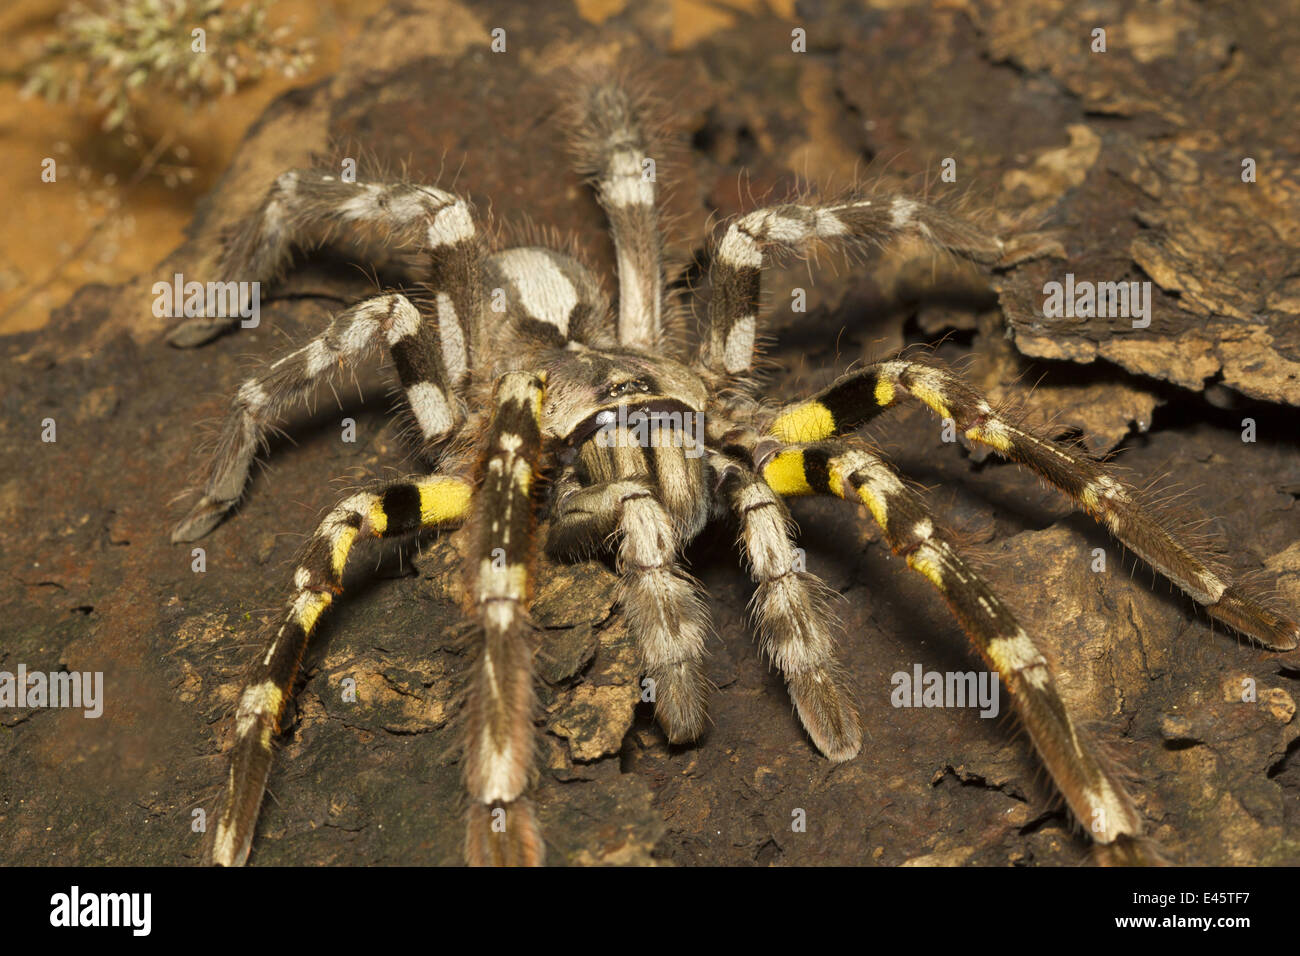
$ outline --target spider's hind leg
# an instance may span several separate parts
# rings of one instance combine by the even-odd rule
[[[662,345],[665,331],[663,295],[664,277],[662,246],[657,209],[655,163],[664,159],[656,155],[657,141],[645,98],[630,93],[624,83],[614,79],[586,79],[579,83],[567,115],[578,172],[589,175],[611,226],[616,254],[619,286],[618,339],[622,345],[648,349]]]
[[[285,172],[271,186],[259,207],[236,227],[223,252],[218,269],[220,281],[239,281],[242,294],[257,295],[261,285],[276,279],[289,264],[293,250],[334,241],[368,250],[381,246],[401,248],[439,296],[438,317],[448,339],[454,326],[471,353],[478,334],[482,296],[480,270],[482,252],[470,205],[465,199],[435,187],[403,182],[382,183],[346,182],[317,170],[302,169]],[[168,332],[168,342],[179,347],[200,346],[233,326],[251,303],[242,300],[233,315],[194,317]],[[458,370],[449,366],[453,385],[461,387],[466,362]]]
[[[316,171],[301,170],[283,174],[228,247],[222,265],[223,278],[260,282],[272,278],[285,266],[293,246],[346,231],[348,237],[372,235],[420,251],[437,321],[427,321],[403,295],[382,295],[363,302],[338,316],[323,334],[303,348],[275,363],[265,375],[248,380],[232,403],[214,460],[209,469],[202,499],[173,532],[173,541],[191,541],[209,532],[240,498],[255,451],[275,414],[289,402],[304,395],[317,378],[346,362],[356,361],[385,332],[407,397],[423,436],[425,452],[450,434],[462,417],[457,400],[466,387],[481,326],[482,296],[482,252],[468,201],[433,187],[410,184],[346,183]],[[178,326],[169,337],[173,344],[192,345],[206,341],[234,320],[202,317]]]
[[[911,234],[937,247],[979,262],[1008,264],[1040,254],[1028,235],[1019,242],[1005,242],[989,232],[938,207],[901,196],[863,194],[849,197],[842,201],[813,205],[786,203],[756,210],[733,219],[716,246],[710,271],[711,294],[707,324],[700,347],[699,363],[703,371],[719,381],[751,373],[756,354],[763,267],[771,261],[773,251],[803,254],[819,240],[859,247],[890,242]]]
[[[207,470],[201,498],[172,532],[172,543],[196,540],[209,532],[228,514],[242,495],[255,455],[278,416],[294,403],[305,399],[317,384],[342,368],[356,365],[382,341],[388,346],[422,439],[422,449],[426,454],[448,437],[463,419],[463,413],[446,377],[448,342],[402,294],[389,294],[371,298],[337,315],[323,333],[303,347],[276,361],[266,371],[243,382],[232,401]]]

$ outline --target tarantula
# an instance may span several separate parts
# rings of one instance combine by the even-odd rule
[[[1140,506],[1136,492],[1095,460],[1011,421],[954,373],[934,364],[898,359],[856,370],[809,399],[781,408],[762,401],[753,377],[762,270],[770,255],[827,240],[863,246],[915,235],[944,250],[994,266],[1016,260],[1017,245],[929,204],[901,196],[860,193],[826,204],[786,203],[743,214],[726,224],[710,260],[708,316],[693,354],[665,281],[654,177],[645,173],[655,145],[643,101],[615,80],[597,77],[578,86],[570,115],[578,169],[589,176],[612,227],[618,274],[617,320],[591,271],[570,254],[536,246],[487,253],[469,202],[452,192],[408,182],[352,182],[306,169],[284,173],[225,246],[223,277],[266,281],[283,271],[295,246],[334,239],[376,240],[408,250],[426,285],[422,306],[396,292],[371,297],[337,315],[322,334],[244,383],[233,400],[199,500],[172,533],[175,542],[196,540],[224,519],[241,496],[258,446],[279,415],[337,368],[354,364],[382,343],[387,347],[418,430],[427,474],[350,495],[325,514],[298,560],[286,616],[256,660],[238,703],[226,800],[210,848],[213,863],[237,866],[248,857],[272,759],[272,748],[310,636],[338,593],[356,539],[405,536],[467,522],[472,550],[465,599],[481,645],[467,694],[463,771],[471,800],[465,853],[471,863],[541,864],[545,849],[527,794],[534,769],[534,643],[529,618],[537,502],[545,498],[550,522],[545,549],[556,560],[611,550],[620,576],[619,598],[654,694],[656,717],[673,743],[694,741],[705,727],[706,681],[702,666],[708,622],[699,584],[683,572],[678,556],[710,521],[733,517],[755,581],[754,614],[764,653],[779,667],[804,728],[819,751],[834,762],[858,754],[862,730],[836,659],[835,630],[821,583],[799,563],[785,497],[829,494],[866,507],[891,548],[939,591],[984,659],[997,671],[1054,784],[1090,838],[1126,859],[1143,860],[1143,823],[1115,772],[1088,743],[1062,702],[1045,658],[1010,610],[961,556],[915,492],[852,432],[891,406],[915,398],[974,442],[1031,469],[1066,494],[1214,617],[1270,649],[1294,648],[1300,629],[1233,581]],[[169,336],[177,346],[199,345],[231,326],[230,319],[200,318],[181,324]]]

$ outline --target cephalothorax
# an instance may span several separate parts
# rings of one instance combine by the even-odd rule
[[[706,613],[698,584],[680,569],[678,555],[709,521],[731,518],[757,584],[754,615],[765,653],[778,666],[813,744],[832,761],[848,761],[859,752],[862,731],[836,662],[834,626],[820,581],[800,568],[785,496],[828,494],[865,506],[893,550],[940,591],[982,656],[995,668],[1056,787],[1093,841],[1141,859],[1143,824],[1119,780],[1079,731],[1058,694],[1047,662],[1012,613],[965,561],[913,491],[851,432],[891,406],[915,398],[974,442],[1028,467],[1061,490],[1216,618],[1271,649],[1294,648],[1300,629],[1239,586],[1150,515],[1131,488],[1082,453],[1011,423],[958,376],[937,365],[899,359],[857,370],[808,400],[781,408],[764,403],[752,380],[762,269],[773,251],[802,251],[817,240],[869,246],[909,234],[976,261],[1005,264],[1019,257],[1013,246],[958,218],[908,197],[861,193],[827,204],[788,203],[744,214],[727,224],[711,258],[709,306],[695,349],[666,293],[653,178],[644,173],[652,147],[641,107],[616,81],[583,82],[572,100],[576,153],[611,221],[618,265],[617,319],[589,270],[571,255],[536,246],[486,253],[469,204],[458,195],[419,184],[350,182],[312,170],[284,173],[226,248],[224,279],[267,281],[282,271],[294,247],[328,238],[380,240],[406,250],[425,283],[421,305],[396,292],[370,298],[337,315],[323,334],[243,384],[233,402],[200,499],[172,535],[190,541],[209,532],[239,501],[258,445],[278,415],[328,374],[383,346],[390,354],[418,428],[429,474],[351,495],[326,514],[299,558],[286,617],[257,657],[237,709],[229,786],[210,852],[215,863],[241,864],[250,850],[279,726],[309,637],[339,592],[350,549],[359,536],[394,537],[469,522],[472,550],[466,594],[481,646],[467,700],[464,770],[471,801],[466,848],[470,863],[541,863],[545,848],[526,795],[534,769],[534,644],[528,614],[538,480],[549,480],[547,552],[558,559],[612,550],[621,577],[619,598],[654,692],[657,718],[673,742],[693,741],[704,730]],[[198,345],[227,328],[229,319],[196,319],[173,330],[175,345]]]

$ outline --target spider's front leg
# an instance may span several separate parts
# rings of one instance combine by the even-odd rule
[[[769,432],[783,443],[814,442],[844,434],[906,398],[915,398],[942,418],[953,420],[968,440],[989,446],[1004,457],[1029,468],[1070,497],[1110,531],[1112,535],[1196,601],[1210,615],[1271,650],[1292,650],[1300,637],[1300,625],[1271,609],[1266,602],[1216,568],[1210,557],[1180,540],[1140,503],[1138,493],[1096,461],[1007,421],[965,380],[938,366],[896,359],[875,365],[841,379],[809,400],[788,406],[770,423]]]
[[[509,372],[497,382],[493,416],[482,445],[467,592],[482,635],[482,648],[469,691],[465,753],[465,778],[473,804],[468,818],[466,853],[471,865],[541,865],[546,851],[530,802],[523,797],[534,773],[534,643],[529,611],[535,557],[533,491],[542,455],[541,413],[544,376],[525,372]]]
[[[353,545],[359,536],[395,537],[458,522],[467,514],[472,488],[463,478],[429,477],[410,482],[390,484],[377,491],[356,493],[341,502],[324,517],[303,552],[294,576],[294,589],[286,617],[260,658],[254,664],[238,703],[230,772],[224,803],[211,847],[212,863],[228,866],[242,865],[248,857],[272,759],[272,741],[278,732],[307,644],[322,614],[342,590],[343,573]]]
[[[1117,775],[1095,753],[1065,707],[1045,658],[1005,605],[974,570],[965,563],[919,499],[879,457],[840,441],[809,445],[758,447],[758,463],[765,482],[782,496],[826,494],[865,504],[894,552],[938,589],[983,658],[998,672],[1037,751],[1075,818],[1097,843],[1114,847],[1117,859],[1157,862],[1159,857],[1148,852],[1140,818]]]

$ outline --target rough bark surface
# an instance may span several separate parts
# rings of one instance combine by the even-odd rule
[[[665,88],[689,146],[658,174],[673,190],[671,251],[684,262],[703,254],[707,223],[808,178],[825,188],[856,178],[985,209],[992,229],[1028,223],[1055,234],[1066,254],[986,277],[896,253],[861,264],[824,254],[816,286],[803,262],[771,273],[770,395],[793,400],[863,359],[933,341],[980,386],[1119,460],[1137,482],[1191,490],[1174,515],[1224,543],[1229,566],[1267,581],[1293,613],[1300,604],[1300,232],[1300,125],[1295,97],[1300,20],[1263,4],[1174,4],[1086,13],[1070,2],[801,3],[794,19],[729,13],[723,27],[684,39],[660,6],[633,4],[597,25],[560,5],[419,1],[385,10],[335,80],[282,97],[255,126],[227,177],[196,212],[191,240],[149,275],[83,291],[43,332],[3,338],[0,437],[9,454],[0,477],[0,669],[104,671],[107,701],[98,721],[69,710],[0,710],[0,842],[10,863],[180,863],[199,859],[194,810],[215,816],[240,673],[284,598],[296,548],[319,514],[363,479],[412,469],[383,369],[370,369],[290,422],[237,514],[204,541],[206,572],[166,539],[196,462],[197,422],[218,420],[253,358],[265,361],[374,286],[357,268],[329,258],[305,261],[265,301],[261,325],[188,353],[165,346],[149,286],[176,273],[209,274],[221,229],[247,212],[282,169],[363,153],[418,180],[452,182],[502,224],[536,223],[572,233],[612,284],[613,254],[598,206],[569,167],[551,108],[550,71],[597,47],[638,49]],[[889,705],[894,672],[978,670],[981,666],[929,584],[899,566],[871,525],[838,502],[796,502],[808,566],[840,594],[844,659],[864,716],[863,754],[840,767],[825,762],[802,733],[780,679],[758,656],[746,618],[752,589],[725,528],[706,534],[688,554],[713,607],[711,727],[696,747],[670,748],[637,695],[638,667],[605,565],[540,566],[539,810],[553,863],[800,864],[1074,864],[1088,859],[1017,727],[964,709],[900,709]],[[1300,864],[1300,770],[1294,700],[1300,657],[1265,653],[1223,633],[1032,476],[948,444],[925,412],[901,409],[872,435],[915,481],[1052,658],[1069,703],[1130,773],[1141,815],[1175,861]],[[457,703],[473,654],[457,609],[462,542],[454,533],[410,551],[366,550],[314,642],[265,805],[252,861],[263,864],[452,864],[461,860],[464,804],[456,745]],[[1067,273],[1103,281],[1152,280],[1153,325],[1043,318],[1042,285]],[[487,53],[484,37],[496,25],[508,30],[509,53]],[[1108,53],[1088,52],[1094,19],[1110,26]],[[958,186],[937,181],[943,158],[957,158]],[[793,27],[808,29],[808,53],[789,52]],[[808,313],[791,313],[792,288],[808,289]],[[357,420],[357,443],[338,440],[343,416]],[[1257,160],[1258,183],[1241,183],[1241,158]],[[39,441],[44,418],[57,421],[57,442]],[[342,679],[356,680],[358,702],[342,701]],[[1258,441],[1242,442],[1243,418],[1254,419]]]

